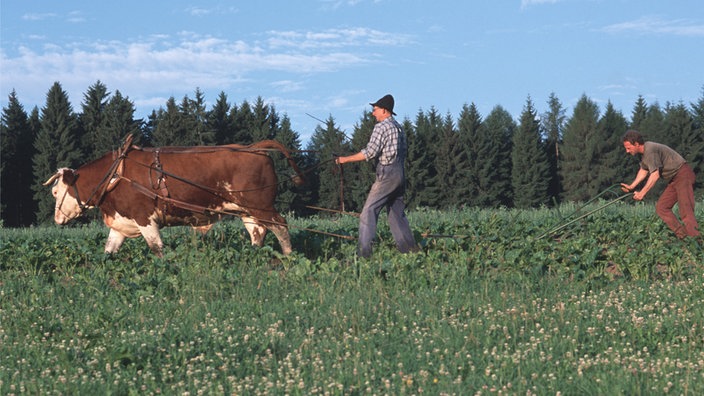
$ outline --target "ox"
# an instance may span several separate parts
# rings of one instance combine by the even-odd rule
[[[159,231],[160,227],[178,225],[190,225],[205,232],[224,216],[233,215],[241,217],[253,245],[262,246],[267,229],[272,231],[278,240],[283,254],[290,254],[292,249],[286,221],[274,208],[278,181],[269,151],[278,151],[284,154],[297,174],[293,179],[298,184],[302,184],[302,175],[286,148],[276,141],[266,140],[247,146],[235,145],[183,147],[140,148],[131,144],[132,137],[128,136],[123,147],[76,169],[62,168],[44,183],[45,187],[53,184],[52,193],[56,200],[54,220],[57,224],[62,225],[79,216],[88,208],[99,207],[105,223],[110,229],[105,248],[106,253],[116,253],[126,238],[142,236],[152,251],[161,258],[164,251]]]

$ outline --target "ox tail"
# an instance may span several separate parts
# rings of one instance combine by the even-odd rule
[[[282,153],[286,158],[290,166],[292,167],[296,174],[291,178],[295,185],[300,186],[305,183],[305,179],[301,171],[298,166],[295,162],[291,155],[289,150],[281,143],[275,140],[264,140],[255,143],[249,146],[250,148],[257,149],[273,149],[278,151]]]

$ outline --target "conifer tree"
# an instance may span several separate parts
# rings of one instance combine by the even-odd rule
[[[125,137],[130,134],[134,136],[134,144],[140,143],[142,135],[141,122],[133,119],[135,110],[133,103],[123,96],[118,89],[111,98],[105,85],[99,81],[90,87],[84,95],[84,101],[82,105],[82,113],[78,116],[86,143],[85,148],[86,158],[90,160],[98,158],[110,151],[115,150],[122,146]]]
[[[166,109],[161,108],[155,113],[153,122],[153,130],[151,134],[151,142],[155,147],[168,146],[188,146],[194,144],[192,140],[185,129],[186,124],[183,119],[183,114],[179,109],[174,97],[170,97],[166,103]]]
[[[602,191],[609,187],[622,182],[628,183],[632,180],[634,167],[632,165],[635,158],[625,153],[622,138],[628,127],[628,122],[621,112],[615,109],[612,103],[608,101],[605,111],[598,124],[600,138],[596,140],[603,141],[603,145],[599,144],[596,149],[602,154],[598,156],[597,175],[598,185],[597,190]]]
[[[629,125],[629,129],[633,129],[637,130],[642,133],[643,133],[641,125],[647,117],[648,111],[648,107],[646,102],[642,95],[639,95],[631,114],[631,121]]]
[[[416,205],[434,208],[443,207],[442,194],[443,182],[438,173],[436,158],[437,146],[441,144],[443,124],[443,119],[434,107],[430,107],[432,108],[424,113],[419,113],[416,122],[416,138],[427,154],[419,158],[427,168],[427,178],[421,182],[421,186],[415,199],[417,200]]]
[[[79,122],[82,129],[82,133],[85,137],[84,145],[83,149],[87,159],[92,160],[101,156],[112,147],[101,146],[105,139],[102,137],[104,124],[105,110],[109,93],[106,86],[98,80],[94,85],[90,86],[84,95],[84,99],[82,103],[82,113],[78,115]]]
[[[428,178],[430,160],[427,146],[422,136],[418,135],[415,125],[408,119],[405,118],[402,125],[406,133],[408,144],[408,154],[406,162],[406,190],[405,197],[406,206],[410,209],[414,209],[420,206],[419,198]],[[423,113],[419,112],[419,118]]]
[[[467,153],[464,149],[458,131],[450,114],[448,113],[442,123],[442,127],[439,131],[439,139],[435,147],[435,166],[440,194],[438,207],[443,208],[454,208],[462,206],[465,198],[462,189],[466,182],[466,170],[468,163]]]
[[[483,133],[480,137],[480,147],[479,154],[483,162],[478,174],[479,188],[480,192],[477,201],[479,206],[489,207],[512,206],[511,176],[512,166],[511,161],[512,139],[516,126],[510,114],[502,106],[496,105],[486,118],[484,124]]]
[[[309,169],[315,169],[315,171],[310,173],[311,189],[315,192],[310,201],[312,206],[316,206],[331,209],[347,209],[341,208],[339,184],[340,186],[340,177],[333,159],[341,153],[350,152],[351,148],[349,144],[345,140],[345,134],[336,126],[333,118],[329,117],[324,128],[320,126],[316,127],[307,148],[310,154],[307,163]],[[344,185],[350,184],[346,179]]]
[[[214,144],[215,138],[214,132],[208,129],[206,104],[203,93],[198,87],[195,92],[195,99],[191,99],[187,96],[184,97],[179,108],[180,113],[181,124],[178,128],[180,132],[178,145],[187,146],[197,146],[210,145]]]
[[[233,106],[231,110],[231,118],[233,126],[233,137],[234,143],[245,145],[253,143],[254,139],[251,131],[253,130],[255,124],[253,111],[249,103],[245,99],[239,107]]]
[[[52,222],[55,202],[48,189],[41,184],[61,167],[67,167],[76,168],[82,163],[84,159],[80,144],[81,140],[77,117],[74,113],[67,94],[58,82],[55,82],[48,92],[46,104],[42,111],[40,129],[34,143],[35,151],[33,158],[33,169],[34,183],[32,187],[34,194],[34,198],[38,206],[37,221],[41,223]]]
[[[550,166],[547,154],[541,135],[540,125],[535,108],[530,98],[528,98],[521,115],[520,122],[513,136],[513,148],[511,152],[512,164],[512,172],[511,176],[514,205],[519,208],[535,208],[549,203]]]
[[[274,139],[276,136],[276,129],[278,122],[278,117],[273,107],[266,104],[261,97],[258,97],[252,109],[252,123],[249,129],[252,142],[256,142],[269,139]]]
[[[559,149],[562,142],[563,132],[565,121],[565,111],[556,95],[551,92],[548,102],[549,110],[544,113],[541,121],[543,130],[545,134],[545,147],[548,159],[550,176],[549,185],[549,195],[551,203],[559,202],[562,192],[562,187],[559,168],[560,160],[560,153]]]
[[[230,117],[230,110],[231,108],[225,93],[221,91],[216,101],[207,116],[207,123],[208,127],[214,134],[215,144],[221,145],[235,143],[233,136],[233,129],[232,120]]]
[[[457,188],[460,195],[459,204],[464,205],[473,206],[477,205],[477,200],[480,194],[478,176],[482,167],[483,160],[480,155],[480,149],[479,144],[481,140],[480,136],[484,134],[482,118],[475,104],[471,103],[470,105],[464,104],[458,119],[458,132],[460,145],[465,154],[466,161],[464,168],[461,172],[461,181]]]
[[[585,201],[592,198],[598,193],[599,183],[596,174],[603,169],[594,169],[598,163],[601,152],[595,149],[595,142],[599,137],[598,132],[599,110],[597,104],[583,94],[575,106],[572,116],[565,127],[561,151],[561,173],[565,199],[569,201]]]
[[[409,170],[406,180],[410,187],[409,191],[406,195],[407,205],[414,208],[421,207],[431,207],[435,201],[434,197],[437,193],[434,180],[436,175],[433,157],[433,153],[430,149],[435,142],[429,117],[423,110],[419,110],[416,115],[415,126],[410,134],[408,141],[408,161],[405,163]]]
[[[289,211],[302,212],[302,203],[299,194],[301,189],[308,188],[306,183],[303,187],[297,187],[291,178],[295,176],[295,172],[290,166],[287,160],[281,155],[274,155],[274,161],[279,181],[279,185],[277,197],[277,209],[283,212]],[[288,149],[289,149],[294,160],[301,170],[304,171],[303,167],[304,163],[301,153],[301,143],[299,134],[292,130],[290,120],[285,114],[280,123],[276,136],[276,140],[283,144]],[[303,178],[307,179],[305,173]]]
[[[664,114],[659,104],[655,103],[649,106],[645,118],[640,123],[640,128],[638,130],[644,137],[647,142],[647,140],[665,143],[667,140],[667,136],[665,136],[665,127]]]
[[[704,138],[704,89],[702,89],[702,95],[696,103],[692,103],[691,106],[693,118],[693,131],[694,135]],[[696,168],[693,167],[696,176],[695,193],[697,197],[701,198],[704,191],[704,158],[699,158]]]
[[[32,167],[32,157],[34,153],[33,144],[37,130],[32,124],[18,98],[14,88],[9,96],[7,107],[3,109],[0,125],[0,143],[1,147],[0,156],[0,195],[2,226],[14,227],[29,226],[34,222],[35,218],[36,205],[32,197],[32,184],[33,180]]]
[[[143,120],[134,118],[135,108],[133,102],[130,101],[128,97],[123,97],[120,91],[116,90],[112,97],[109,100],[105,110],[104,121],[96,149],[104,151],[114,150],[119,148],[123,145],[125,137],[129,135],[134,135],[133,144],[141,144],[143,137],[142,126]]]
[[[668,105],[665,110],[665,126],[666,134],[671,137],[670,143],[672,148],[682,155],[694,171],[698,181],[702,179],[700,175],[704,170],[704,136],[698,128],[696,120],[693,113],[682,103],[674,105]],[[700,187],[695,184],[695,188]]]

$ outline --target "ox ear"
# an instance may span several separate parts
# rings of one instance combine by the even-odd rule
[[[75,183],[78,177],[78,176],[73,169],[65,168],[61,168],[45,182],[42,184],[45,186],[49,186],[57,180],[62,179],[66,184],[71,185]]]
[[[73,169],[65,168],[62,173],[63,177],[63,181],[69,186],[71,186],[75,184],[79,176]]]

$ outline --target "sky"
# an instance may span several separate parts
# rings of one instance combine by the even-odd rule
[[[397,118],[414,120],[419,111],[434,110],[457,120],[463,106],[473,103],[484,118],[497,106],[501,106],[517,120],[529,99],[540,114],[546,112],[551,93],[559,99],[568,116],[584,94],[604,109],[609,102],[629,119],[639,95],[649,104],[693,103],[704,97],[704,1],[698,0],[299,0],[229,1],[222,0],[116,1],[76,0],[2,0],[0,7],[0,105],[5,108],[12,89],[27,112],[44,107],[48,90],[57,80],[68,95],[75,112],[80,112],[86,90],[98,81],[132,101],[136,109],[135,118],[146,118],[154,110],[165,107],[168,99],[194,98],[197,88],[203,93],[209,110],[223,91],[231,104],[254,103],[259,97],[287,117],[305,145],[320,121],[332,117],[339,128],[350,135],[371,103],[388,93],[395,97]]]

